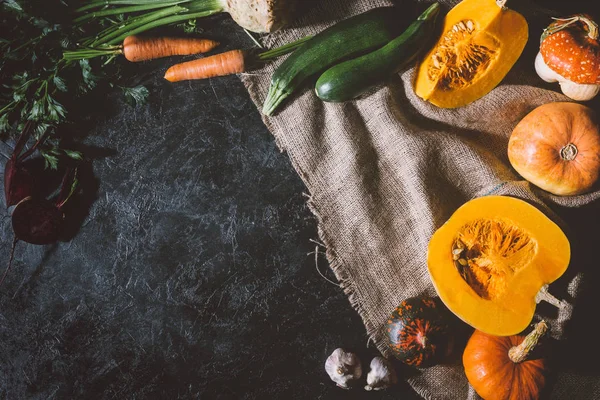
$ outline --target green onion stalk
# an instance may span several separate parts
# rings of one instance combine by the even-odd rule
[[[250,31],[259,33],[270,32],[283,26],[287,21],[293,7],[287,7],[286,4],[294,0],[93,0],[76,10],[77,16],[73,22],[80,24],[104,19],[111,21],[113,16],[128,16],[124,21],[115,23],[95,36],[82,41],[83,47],[96,48],[103,45],[111,46],[119,44],[127,36],[144,32],[157,27],[225,12],[230,14],[233,19],[242,27]]]

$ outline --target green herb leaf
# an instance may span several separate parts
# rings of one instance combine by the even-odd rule
[[[145,103],[149,94],[149,90],[145,87],[140,85],[135,87],[121,87],[127,103],[133,106],[141,105]]]
[[[79,61],[81,67],[83,80],[85,85],[83,88],[85,91],[93,89],[96,85],[98,79],[92,72],[88,59],[84,59]]]
[[[49,168],[55,170],[58,168],[58,157],[52,154],[46,152],[42,152],[42,155],[44,159],[45,167],[45,168]]]
[[[13,0],[4,0],[3,5],[8,8],[10,8],[17,11],[22,12],[23,10],[22,8],[17,1]]]
[[[38,99],[34,101],[29,117],[30,120],[37,120],[41,119],[41,118],[44,113],[45,109],[43,100]]]
[[[36,136],[39,137],[45,133],[47,129],[48,129],[52,126],[50,124],[41,122],[43,123],[37,123],[35,130]]]
[[[13,101],[18,103],[19,102],[25,98],[24,93],[21,91],[15,91],[13,94]]]
[[[183,23],[176,25],[180,28],[186,33],[199,33],[203,30],[197,26],[197,20],[195,19],[191,19]]]
[[[54,75],[53,82],[57,89],[62,92],[67,92],[67,86],[65,82],[62,78],[57,75]]]
[[[0,133],[4,133],[5,132],[9,129],[10,125],[8,119],[8,113],[4,113],[0,118]]]
[[[51,97],[47,95],[47,104],[48,116],[50,120],[54,122],[58,122],[66,116],[66,112],[63,106]]]
[[[63,149],[64,153],[69,157],[76,160],[82,160],[83,158],[83,156],[81,152],[71,150]]]

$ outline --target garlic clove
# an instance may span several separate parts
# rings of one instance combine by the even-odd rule
[[[571,81],[565,80],[560,80],[559,83],[562,91],[565,95],[574,100],[579,101],[585,101],[590,100],[596,96],[600,90],[600,85],[592,84],[579,84]]]
[[[383,357],[375,357],[370,364],[370,370],[367,376],[367,384],[364,389],[368,391],[375,390],[383,390],[397,383],[397,374],[391,362]]]
[[[535,61],[535,70],[539,77],[545,81],[550,83],[565,79],[559,74],[553,70],[544,62],[542,54],[538,51]]]
[[[362,366],[360,360],[356,354],[347,351],[341,348],[337,348],[333,352],[327,359],[325,363],[325,369],[332,381],[334,381],[340,388],[349,389],[352,382],[358,380],[362,375]]]

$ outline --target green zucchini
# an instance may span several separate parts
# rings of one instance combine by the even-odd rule
[[[297,49],[279,66],[272,76],[271,83],[263,108],[263,114],[271,116],[281,102],[297,90],[309,79],[317,76],[328,68],[344,60],[361,55],[381,47],[399,35],[402,29],[396,7],[379,7],[346,19],[320,32]]]
[[[317,81],[315,89],[317,96],[324,101],[333,102],[342,102],[356,98],[374,86],[378,85],[394,73],[398,72],[414,60],[430,41],[435,33],[434,24],[440,8],[439,3],[434,3],[398,37],[379,49],[361,56],[335,65],[324,72]]]

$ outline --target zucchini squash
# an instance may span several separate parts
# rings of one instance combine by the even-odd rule
[[[398,22],[400,18],[395,7],[379,7],[346,19],[322,31],[306,42],[291,54],[277,69],[272,76],[271,83],[263,108],[263,114],[271,116],[282,102],[289,96],[296,91],[309,79],[321,73],[331,66],[353,57],[358,56],[382,47],[400,34],[402,28]]]
[[[321,75],[316,84],[315,90],[318,97],[324,101],[335,102],[341,102],[350,100],[359,96],[370,88],[379,84],[391,75],[399,71],[415,60],[433,36],[434,31],[433,27],[440,8],[439,3],[434,3],[424,12],[398,37],[379,49],[356,58],[338,64],[330,68]]]

